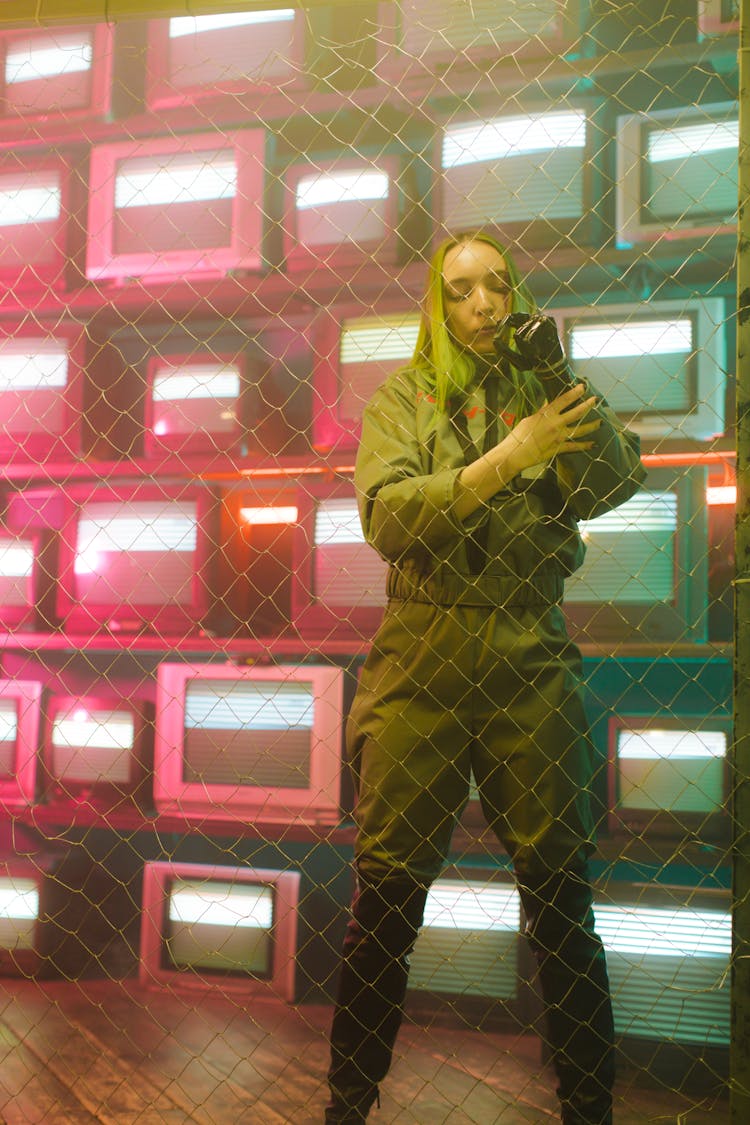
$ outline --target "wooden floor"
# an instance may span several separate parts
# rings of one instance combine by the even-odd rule
[[[320,1005],[288,1005],[273,999],[240,1000],[220,993],[145,989],[132,979],[35,982],[5,978],[0,980],[0,1116],[7,1125],[238,1125],[321,1125],[325,1101],[326,1039],[330,1008]],[[538,1040],[529,1035],[514,1036],[406,1022],[399,1040],[398,1057],[383,1090],[381,1109],[370,1116],[375,1125],[512,1125],[557,1121],[552,1076],[541,1064]],[[678,1125],[721,1125],[730,1119],[724,1096],[710,1103],[700,1089],[689,1096],[664,1089],[635,1070],[619,1074],[614,1125],[654,1122]]]

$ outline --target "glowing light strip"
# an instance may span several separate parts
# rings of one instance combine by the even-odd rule
[[[203,681],[195,680],[188,685],[185,702],[185,728],[221,730],[287,730],[291,728],[312,729],[314,720],[314,698],[311,686],[307,684],[273,682]]]
[[[620,323],[578,325],[571,331],[571,358],[584,360],[662,354],[690,354],[693,350],[693,323],[688,317],[674,320],[633,320]]]
[[[581,111],[551,112],[524,116],[500,118],[478,123],[449,126],[446,130],[443,142],[442,167],[448,169],[472,163],[564,148],[584,148],[586,138],[586,115]]]
[[[18,729],[18,720],[17,707],[16,703],[5,700],[0,700],[0,742],[15,742],[17,737]]]
[[[737,485],[723,485],[721,486],[708,486],[706,490],[706,500],[708,506],[718,506],[723,505],[736,506],[737,500]]]
[[[660,729],[653,728],[648,730],[636,731],[621,730],[618,734],[618,756],[623,759],[651,760],[664,759],[677,760],[722,758],[726,756],[727,735],[720,731],[695,731]]]
[[[668,129],[655,129],[649,133],[647,157],[651,164],[671,160],[682,160],[712,152],[738,149],[739,141],[739,124],[738,120],[718,122],[719,121],[683,126],[675,125]]]
[[[253,525],[264,525],[291,524],[296,522],[298,518],[298,507],[291,506],[247,507],[240,508],[240,517],[243,521]]]
[[[54,178],[32,187],[0,187],[0,226],[10,226],[51,221],[59,218],[61,213],[61,192],[58,179]]]
[[[270,929],[273,921],[273,898],[270,888],[217,883],[205,884],[181,880],[174,885],[169,900],[169,919],[174,922],[228,927],[233,928]]]
[[[163,368],[155,375],[153,383],[153,401],[171,401],[193,399],[238,399],[240,392],[240,376],[238,367],[230,365],[219,365],[215,364],[190,364],[170,369]]]
[[[172,155],[150,158],[136,158],[122,163],[116,175],[115,186],[115,207],[120,210],[132,207],[163,205],[232,198],[236,195],[237,174],[234,153],[214,152]]]
[[[296,188],[296,208],[301,210],[344,202],[387,199],[389,191],[389,178],[387,174],[376,170],[364,170],[355,172],[323,173],[301,177]]]
[[[675,532],[677,527],[677,496],[672,493],[643,492],[643,490],[625,502],[617,509],[590,520],[580,520],[579,527],[582,533],[590,536],[598,533],[619,534],[635,531],[644,534],[651,532]]]
[[[29,879],[1,878],[0,883],[0,919],[17,920],[37,920],[39,911],[39,891],[36,883]]]
[[[387,321],[344,321],[341,337],[340,352],[340,360],[342,364],[372,362],[376,361],[386,363],[409,360],[414,353],[420,325],[419,317],[408,316]]]
[[[288,22],[293,20],[295,13],[294,9],[276,9],[243,13],[239,12],[191,17],[174,17],[169,20],[169,38],[176,38],[208,31],[255,24],[274,22]]]
[[[132,716],[125,712],[95,712],[88,714],[75,714],[71,716],[58,717],[54,722],[52,740],[55,746],[79,748],[83,747],[107,749],[132,750],[134,737],[134,724]]]
[[[0,575],[4,578],[28,578],[32,574],[34,558],[33,545],[21,543],[4,544],[0,541]]]
[[[36,351],[18,350],[19,344],[13,341],[0,343],[0,392],[62,388],[66,386],[68,373],[68,353],[59,350],[49,351],[40,350]]]
[[[59,75],[86,71],[91,68],[93,55],[91,40],[87,38],[67,42],[57,41],[51,42],[48,38],[41,42],[31,39],[22,43],[16,43],[6,56],[5,69],[5,80],[7,85],[18,84]]]
[[[520,900],[516,888],[478,884],[468,885],[460,881],[440,880],[430,888],[425,908],[424,925],[435,928],[476,931],[501,930],[518,931],[520,926]]]
[[[699,911],[685,907],[678,909],[606,905],[594,904],[596,927],[606,949],[620,952],[636,954],[641,958],[652,956],[686,957],[691,956],[729,958],[731,947],[731,916],[727,913],[716,911]]]
[[[347,499],[330,499],[319,503],[316,510],[315,519],[314,541],[316,546],[326,546],[344,544],[356,544],[365,542],[356,501]]]

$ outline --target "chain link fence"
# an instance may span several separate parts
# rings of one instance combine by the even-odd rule
[[[407,0],[293,7],[252,4],[220,14],[8,27],[0,32],[0,798],[3,812],[0,863],[0,1115],[8,1122],[313,1122],[323,1118],[328,1031],[353,883],[355,781],[344,759],[344,727],[386,603],[387,561],[364,539],[353,479],[365,404],[390,374],[414,362],[430,258],[445,236],[473,229],[500,241],[557,331],[571,366],[640,440],[645,477],[621,505],[578,520],[586,559],[566,580],[562,613],[578,648],[594,771],[589,786],[599,842],[591,860],[596,924],[607,954],[618,1048],[615,1121],[728,1121],[734,544],[737,163],[739,138],[738,5],[722,0],[611,3],[607,0]],[[444,868],[431,887],[411,964],[405,1021],[377,1120],[417,1123],[555,1120],[557,1112],[539,990],[512,868],[472,776],[468,802],[460,802]],[[437,712],[467,674],[460,638]],[[474,441],[487,419],[465,410]],[[508,547],[499,564],[509,574],[518,550]],[[449,463],[464,464],[458,437]]]

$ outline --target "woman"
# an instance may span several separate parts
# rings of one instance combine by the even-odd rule
[[[565,1125],[611,1122],[613,1060],[611,1007],[603,948],[594,931],[587,863],[593,828],[588,789],[593,768],[580,689],[580,654],[566,636],[560,603],[564,579],[581,564],[584,548],[576,525],[625,501],[644,479],[636,440],[584,383],[573,384],[551,318],[541,317],[507,250],[487,236],[475,233],[446,241],[434,255],[414,362],[387,379],[366,408],[355,476],[365,537],[389,563],[387,610],[364,667],[347,729],[347,750],[358,782],[356,863],[357,886],[346,936],[337,1004],[332,1027],[327,1122],[364,1122],[388,1068],[401,1018],[411,952],[422,918],[428,888],[443,866],[473,770],[485,816],[513,861],[530,942],[537,959]]]

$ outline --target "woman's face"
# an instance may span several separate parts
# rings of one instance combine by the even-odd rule
[[[445,255],[443,267],[443,289],[447,328],[456,343],[471,352],[480,355],[493,355],[493,338],[498,323],[511,309],[512,292],[506,263],[502,255],[489,243],[478,240],[466,242],[452,248]]]

